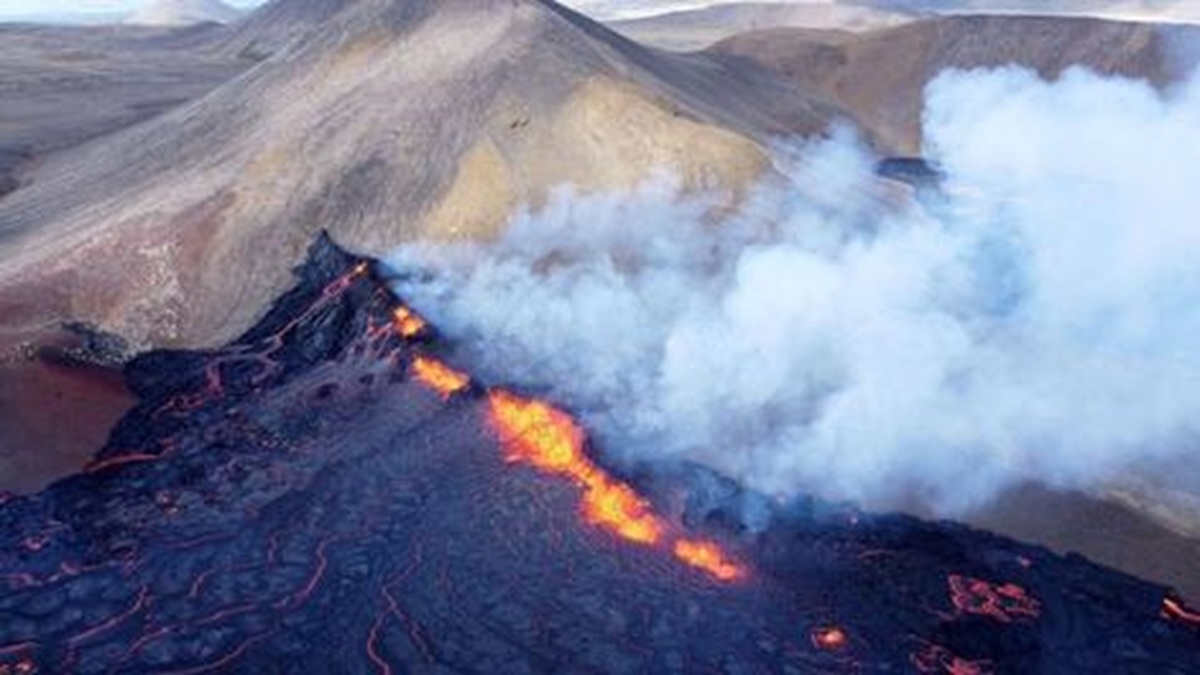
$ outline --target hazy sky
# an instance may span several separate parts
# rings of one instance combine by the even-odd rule
[[[1043,12],[1051,8],[1056,12],[1089,14],[1115,17],[1163,20],[1170,19],[1200,22],[1200,0],[876,0],[875,5],[943,12],[947,10],[1030,11]],[[0,0],[0,19],[27,16],[42,19],[57,17],[85,17],[89,15],[104,17],[131,12],[153,0]],[[558,0],[602,20],[717,4],[727,4],[738,0]],[[264,0],[224,0],[230,5],[246,8],[263,4]],[[808,4],[835,3],[843,0],[773,0]],[[1108,12],[1096,12],[1106,7]]]
[[[0,16],[71,14],[106,13],[117,13],[130,12],[148,4],[149,0],[54,0],[50,3],[45,0],[0,0]],[[262,4],[263,0],[223,0],[229,5],[239,7],[251,7]]]

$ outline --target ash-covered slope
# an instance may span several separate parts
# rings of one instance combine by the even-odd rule
[[[1046,78],[1054,78],[1071,66],[1082,66],[1103,74],[1145,79],[1160,87],[1182,80],[1196,64],[1196,51],[1185,47],[1200,40],[1200,28],[1131,23],[1082,18],[1011,16],[956,16],[928,20],[861,34],[783,28],[749,32],[723,41],[710,49],[714,53],[750,58],[802,87],[822,92],[854,114],[884,150],[909,154],[920,151],[920,120],[925,85],[944,69],[1017,65],[1031,68]]]
[[[207,49],[223,28],[214,24],[177,29],[124,26],[42,26],[26,24],[0,24],[0,200],[29,182],[50,157],[147,120],[203,96],[254,64]],[[63,466],[76,467],[106,436],[126,400],[108,372],[87,364],[82,368],[51,356],[80,337],[56,322],[21,324],[21,310],[6,304],[0,311],[0,491],[40,489],[49,480],[64,475]],[[27,298],[37,304],[47,298],[35,294]],[[73,421],[69,426],[61,423],[64,415]],[[8,250],[0,235],[0,252]]]
[[[24,184],[23,169],[35,167],[46,155],[135,124],[205,94],[245,70],[249,63],[205,49],[207,40],[215,38],[221,27],[210,25],[173,30],[126,26],[46,26],[27,24],[0,24],[0,118],[0,198]]]
[[[539,204],[552,187],[567,182],[582,190],[625,188],[663,169],[678,174],[688,186],[722,187],[734,193],[768,168],[759,142],[775,132],[820,130],[834,113],[758,68],[704,56],[676,57],[647,50],[562,7],[539,0],[277,0],[237,29],[251,31],[267,20],[300,31],[261,65],[203,98],[154,120],[48,161],[26,177],[28,184],[0,203],[0,304],[10,322],[40,324],[67,316],[88,320],[142,344],[211,344],[236,335],[259,316],[321,223],[332,223],[337,238],[357,250],[380,253],[412,239],[485,238],[496,232],[519,203]],[[325,17],[315,29],[302,29],[312,17]]]
[[[516,396],[456,379],[452,371],[429,368],[446,348],[418,317],[404,313],[372,262],[348,256],[322,238],[299,273],[299,281],[254,328],[227,347],[208,352],[154,352],[130,364],[126,376],[141,400],[85,474],[65,480],[36,496],[0,503],[0,668],[12,672],[376,672],[658,672],[1197,673],[1200,619],[1163,589],[1090,564],[949,524],[929,524],[902,517],[871,517],[815,505],[775,515],[762,533],[739,531],[717,510],[702,511],[686,498],[687,471],[647,481],[655,503],[605,504],[599,516],[585,510],[605,472],[595,465],[585,477],[566,471],[562,453],[526,463],[513,446],[556,440],[556,429],[536,423],[506,437],[495,405]],[[613,529],[614,518],[629,514],[660,529],[655,540],[639,528]],[[539,417],[573,428],[563,412]]]
[[[342,10],[355,4],[356,0],[271,0],[255,11],[238,24],[227,38],[220,43],[219,50],[249,58],[264,59],[302,39],[321,24]]]

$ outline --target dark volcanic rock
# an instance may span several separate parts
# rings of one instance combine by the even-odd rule
[[[876,173],[883,177],[906,183],[915,187],[935,187],[945,180],[945,174],[939,169],[922,158],[918,157],[888,157],[879,161],[876,166]]]
[[[157,352],[132,361],[125,375],[141,399],[85,474],[59,482],[39,495],[0,503],[0,673],[91,673],[693,672],[1200,673],[1200,624],[1165,589],[1068,557],[954,525],[865,515],[812,502],[775,514],[763,532],[747,532],[717,510],[685,506],[666,524],[679,536],[697,531],[723,545],[746,570],[743,578],[723,583],[677,561],[664,545],[635,546],[587,523],[579,514],[579,485],[505,460],[479,386],[442,398],[412,377],[414,359],[440,348],[429,331],[404,337],[392,317],[398,303],[371,262],[350,257],[322,238],[298,275],[298,283],[257,326],[225,348],[210,352]],[[666,503],[696,480],[738,499],[737,488],[697,469],[658,474],[642,486]]]

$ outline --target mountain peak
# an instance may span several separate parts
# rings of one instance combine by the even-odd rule
[[[228,23],[235,21],[241,16],[241,12],[219,0],[156,0],[127,18],[126,23],[138,25],[165,26],[182,26],[209,22]]]

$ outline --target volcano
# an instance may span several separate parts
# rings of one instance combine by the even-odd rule
[[[561,183],[586,191],[630,188],[660,171],[671,172],[693,189],[718,187],[735,194],[770,170],[764,146],[774,133],[817,133],[837,114],[836,109],[785,84],[760,67],[703,56],[675,56],[644,48],[553,2],[536,0],[276,0],[228,31],[207,32],[203,48],[263,61],[197,100],[38,165],[22,175],[22,187],[1,200],[0,302],[13,326],[37,326],[71,317],[119,334],[138,346],[211,347],[248,329],[287,283],[289,273],[322,223],[350,248],[377,256],[412,240],[485,239],[495,236],[519,204],[539,205]]]
[[[349,255],[323,236],[311,248],[294,285],[252,329],[225,346],[205,351],[154,351],[131,361],[124,376],[139,400],[86,470],[39,493],[0,503],[0,673],[401,672],[654,672],[1197,673],[1200,616],[1166,589],[1092,564],[956,525],[869,514],[813,501],[776,508],[762,530],[741,529],[728,511],[747,496],[697,467],[625,476],[607,470],[570,414],[535,396],[474,381],[456,365],[453,346],[389,290],[389,272],[371,260]],[[696,480],[725,486],[720,507],[681,497]]]

